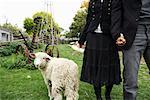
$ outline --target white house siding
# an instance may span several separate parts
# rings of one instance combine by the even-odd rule
[[[0,42],[8,42],[13,41],[13,36],[10,32],[0,29]]]

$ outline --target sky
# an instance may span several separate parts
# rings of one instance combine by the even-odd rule
[[[28,17],[32,18],[33,15],[37,12],[41,11],[45,11],[52,12],[52,14],[55,20],[58,24],[58,25],[66,30],[68,30],[70,26],[77,11],[80,7],[83,0],[0,0],[0,22],[1,26],[2,24],[7,22],[17,26],[20,28],[23,28],[23,23],[24,19]],[[48,3],[48,8],[47,6]]]

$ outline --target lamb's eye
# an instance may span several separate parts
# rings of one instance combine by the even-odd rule
[[[43,58],[43,60],[46,60],[46,58]]]
[[[47,62],[51,59],[47,58],[43,58],[43,60],[45,60]]]

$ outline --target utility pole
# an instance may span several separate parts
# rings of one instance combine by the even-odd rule
[[[8,23],[8,19],[5,15],[4,17],[5,21],[5,25],[6,24]]]
[[[48,29],[49,29],[48,20],[48,14],[50,9],[51,18],[50,21],[50,31],[49,38],[51,38],[51,45],[54,45],[54,39],[55,41],[54,33],[54,29],[53,31],[54,27],[53,22],[52,16],[53,17],[52,4],[52,0],[46,0],[46,10],[47,14],[46,23],[46,34]]]
[[[52,44],[53,45],[54,45],[54,41],[55,39],[54,35],[54,31],[53,18],[52,20],[53,16],[52,5],[52,0],[50,0],[50,7],[51,19],[50,23],[51,22],[50,24],[51,26],[50,29],[51,27],[50,31],[51,29],[50,33],[51,31]]]

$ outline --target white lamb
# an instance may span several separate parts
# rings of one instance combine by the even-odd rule
[[[78,100],[78,88],[79,84],[78,79],[78,67],[76,63],[71,60],[70,60],[63,58],[57,58],[51,57],[47,54],[43,52],[39,52],[37,53],[33,53],[29,55],[33,58],[35,58],[34,63],[34,64],[41,72],[43,76],[45,83],[47,86],[48,90],[48,94],[50,98],[50,100],[52,99],[57,100],[62,100],[62,92],[64,92],[64,96],[66,97],[66,100]]]

